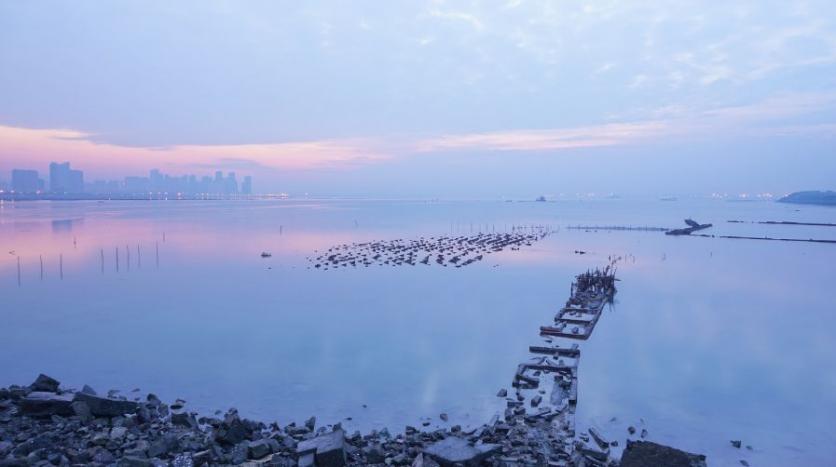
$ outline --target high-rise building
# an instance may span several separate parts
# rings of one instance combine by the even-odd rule
[[[18,193],[35,193],[39,191],[39,185],[38,172],[35,170],[28,170],[14,169],[12,172],[12,190]]]
[[[66,162],[62,163],[52,162],[49,166],[49,182],[50,192],[57,193],[63,193],[67,191],[66,189],[69,177],[70,163]]]
[[[241,188],[241,192],[246,195],[248,195],[252,194],[252,177],[250,176],[244,176]]]
[[[79,170],[71,170],[69,162],[60,163],[52,162],[50,165],[50,173],[49,184],[51,193],[83,193],[84,189],[83,172]]]
[[[229,172],[226,181],[224,189],[224,193],[231,194],[238,193],[238,185],[235,172]]]

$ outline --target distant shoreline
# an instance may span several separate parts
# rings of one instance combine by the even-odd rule
[[[803,191],[792,193],[776,201],[783,203],[811,205],[830,206],[836,206],[836,191]]]

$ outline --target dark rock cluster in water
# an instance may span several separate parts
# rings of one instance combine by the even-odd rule
[[[482,260],[489,254],[500,252],[506,249],[518,250],[523,246],[529,246],[548,235],[549,231],[542,227],[534,227],[526,230],[509,233],[481,233],[473,235],[452,237],[451,236],[425,237],[410,240],[402,239],[343,244],[332,247],[314,257],[308,257],[314,268],[326,270],[343,267],[400,266],[433,265],[463,267]]]

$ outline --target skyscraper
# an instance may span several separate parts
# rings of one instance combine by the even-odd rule
[[[245,176],[242,183],[241,188],[241,192],[246,195],[248,195],[252,194],[252,177],[250,176]]]
[[[69,162],[60,163],[52,162],[50,165],[50,176],[49,180],[50,192],[55,193],[80,193],[84,192],[83,172],[79,170],[71,170]]]
[[[53,162],[49,166],[49,191],[55,193],[65,193],[67,190],[68,178],[69,180],[70,162],[61,163]]]

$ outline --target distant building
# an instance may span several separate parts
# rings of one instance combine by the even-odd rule
[[[37,193],[40,189],[40,185],[37,170],[28,170],[14,169],[12,172],[12,180],[11,187],[14,192],[21,193]]]
[[[241,190],[242,194],[248,195],[252,194],[252,177],[250,176],[245,176],[243,179],[242,185],[241,186]]]
[[[49,167],[50,169],[50,175],[49,180],[50,192],[58,194],[67,193],[75,194],[84,192],[84,188],[83,171],[71,169],[69,162],[60,163],[52,162]]]

